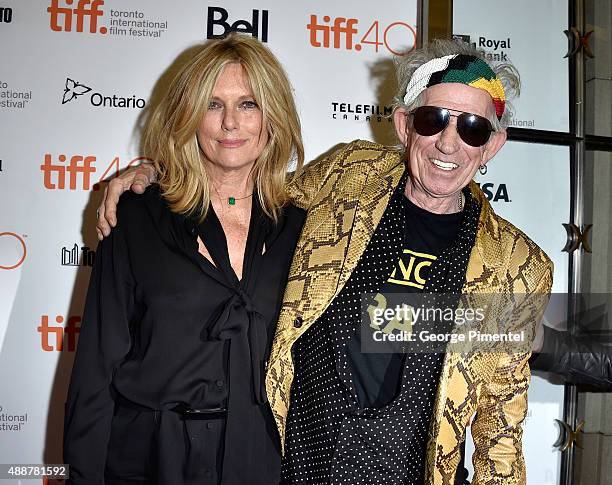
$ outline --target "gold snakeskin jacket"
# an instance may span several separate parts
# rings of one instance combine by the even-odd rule
[[[296,205],[307,210],[308,214],[291,266],[272,351],[267,365],[266,390],[283,445],[294,370],[291,351],[293,344],[322,314],[347,281],[374,232],[404,171],[404,163],[398,150],[359,140],[352,142],[325,159],[309,164],[304,172],[290,183],[289,191]],[[452,485],[460,456],[460,444],[464,440],[466,427],[471,423],[474,442],[474,485],[525,484],[525,467],[521,444],[522,424],[527,412],[527,391],[530,379],[529,353],[469,353],[447,353],[441,374],[428,438],[426,480],[427,485]],[[552,282],[552,263],[543,251],[517,228],[495,214],[479,187],[473,181],[469,188],[481,207],[476,240],[469,262],[463,293],[549,293]],[[540,316],[543,309],[526,309],[535,312]]]

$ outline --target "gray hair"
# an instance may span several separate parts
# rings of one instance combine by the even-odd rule
[[[397,57],[395,61],[398,90],[393,102],[393,111],[401,108],[409,113],[423,104],[423,93],[408,105],[404,104],[404,98],[407,86],[416,69],[433,59],[445,56],[461,54],[473,56],[484,60],[489,65],[504,87],[506,98],[506,104],[503,117],[499,120],[492,109],[488,117],[495,131],[504,131],[508,126],[513,114],[513,108],[509,100],[518,97],[520,93],[520,76],[515,67],[510,62],[493,64],[487,59],[485,52],[468,43],[458,40],[435,39],[430,43],[418,49],[413,50],[402,57]]]

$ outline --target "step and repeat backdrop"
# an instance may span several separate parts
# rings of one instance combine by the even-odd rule
[[[166,2],[159,0],[0,0],[0,127],[0,463],[60,463],[64,400],[78,336],[87,284],[96,253],[95,212],[106,181],[119,171],[142,160],[138,148],[144,110],[164,92],[174,72],[195,44],[236,29],[265,41],[285,66],[293,86],[302,122],[307,160],[315,159],[339,144],[359,137],[387,144],[394,143],[389,104],[394,93],[393,57],[415,47],[417,0],[388,0],[382,9],[376,2],[329,2],[321,0],[302,2],[227,0],[210,3],[197,0]],[[509,143],[479,181],[497,211],[527,232],[556,261],[555,291],[566,291],[567,258],[560,250],[565,243],[562,225],[569,215],[569,154],[567,149]],[[471,15],[456,33],[466,36],[493,55],[507,55],[522,71],[527,102],[517,104],[516,126],[563,130],[567,125],[567,66],[564,61],[562,29],[552,18],[550,29],[537,39],[561,38],[543,47],[548,56],[533,55],[530,25],[510,25],[490,21],[491,2],[480,2],[482,24],[473,20],[478,10],[470,2],[456,2],[456,10],[468,3]],[[553,420],[561,417],[562,387],[535,378],[525,439],[530,484],[556,483],[559,453],[551,447],[557,436]],[[540,69],[555,69],[557,93],[551,101],[541,98]]]

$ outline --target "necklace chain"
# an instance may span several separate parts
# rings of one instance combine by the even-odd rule
[[[238,200],[242,200],[250,197],[253,195],[252,193],[245,196],[237,198],[238,197],[231,197],[231,196],[227,198],[228,205],[235,205],[235,202]]]
[[[241,200],[246,199],[252,196],[252,193],[246,196],[240,197],[235,199],[231,197],[225,198],[221,197],[215,185],[212,184],[215,192],[218,198],[221,203],[220,205],[221,213],[217,214],[222,225],[225,220],[227,223],[226,210],[226,206],[236,204],[231,202],[232,199],[237,200]],[[244,225],[248,220],[243,217],[239,217],[237,220],[240,225]],[[238,216],[243,211],[234,212],[232,211],[227,213],[227,217],[231,214]],[[228,203],[223,203],[224,199]]]
[[[219,200],[223,201],[224,199],[227,201],[227,205],[235,205],[236,201],[243,200],[249,198],[253,195],[253,192],[247,195],[240,197],[229,196],[224,198],[219,193],[214,183],[212,184],[213,188]]]

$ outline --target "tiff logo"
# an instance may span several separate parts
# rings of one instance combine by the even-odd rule
[[[268,38],[268,10],[261,10],[261,27],[259,21],[260,10],[252,9],[252,18],[250,22],[242,19],[236,21],[231,24],[227,22],[229,16],[228,11],[221,7],[209,6],[207,14],[207,39],[218,38],[223,38],[230,32],[240,32],[249,34],[263,42],[267,42]],[[221,27],[220,31],[215,32],[215,26]]]
[[[86,246],[81,247],[79,252],[79,246],[75,243],[71,249],[67,249],[66,247],[62,247],[61,252],[61,265],[66,266],[87,266],[92,267],[94,263],[96,253]]]
[[[332,20],[328,15],[322,17],[324,23],[320,24],[316,14],[310,14],[310,24],[307,24],[307,28],[310,32],[310,44],[314,47],[319,47],[330,48],[330,33],[333,34],[333,48],[340,49],[343,37],[346,50],[352,50],[353,46],[353,36],[359,31],[355,28],[359,19],[339,17],[335,18],[332,25],[326,25]]]
[[[65,189],[66,170],[69,174],[69,189],[74,190],[79,189],[86,190],[90,190],[90,175],[96,172],[96,168],[91,165],[96,161],[96,156],[87,156],[75,155],[71,157],[68,166],[63,165],[67,160],[66,155],[61,154],[58,158],[60,163],[56,164],[52,163],[52,154],[45,154],[44,162],[40,167],[44,175],[44,187],[51,190],[56,189]],[[79,178],[81,179],[81,185],[78,184]],[[52,176],[56,173],[56,177]]]
[[[80,332],[80,325],[76,326],[83,320],[80,316],[70,316],[65,327],[60,326],[64,321],[64,317],[60,315],[55,317],[55,321],[59,326],[49,326],[49,315],[42,315],[41,320],[41,324],[37,327],[37,331],[41,334],[41,349],[47,352],[54,351],[68,351],[72,352],[76,349],[77,337]],[[52,334],[55,336],[52,343],[50,337]],[[64,344],[67,340],[67,345]]]
[[[50,15],[50,29],[57,32],[63,31],[68,32],[73,32],[73,19],[76,32],[84,32],[85,24],[87,24],[89,33],[96,33],[107,34],[107,27],[103,26],[98,30],[98,18],[103,16],[104,14],[100,7],[104,5],[104,0],[78,0],[76,8],[72,7],[76,0],[64,0],[64,6],[60,6],[60,0],[51,0],[51,4],[47,9]]]
[[[119,156],[115,156],[107,166],[105,170],[100,170],[102,173],[97,182],[92,185],[91,184],[91,175],[97,171],[93,165],[98,161],[95,156],[87,156],[75,155],[69,158],[69,163],[67,155],[61,154],[57,157],[58,163],[53,163],[53,156],[50,154],[45,154],[44,163],[39,167],[44,175],[43,183],[45,188],[52,190],[62,190],[66,188],[66,171],[69,175],[69,184],[68,188],[71,190],[89,190],[91,186],[94,191],[100,190],[100,184],[107,183],[107,176],[116,177],[121,169],[137,165],[144,160],[151,162],[152,160],[146,157],[139,156],[132,159],[124,167]]]

